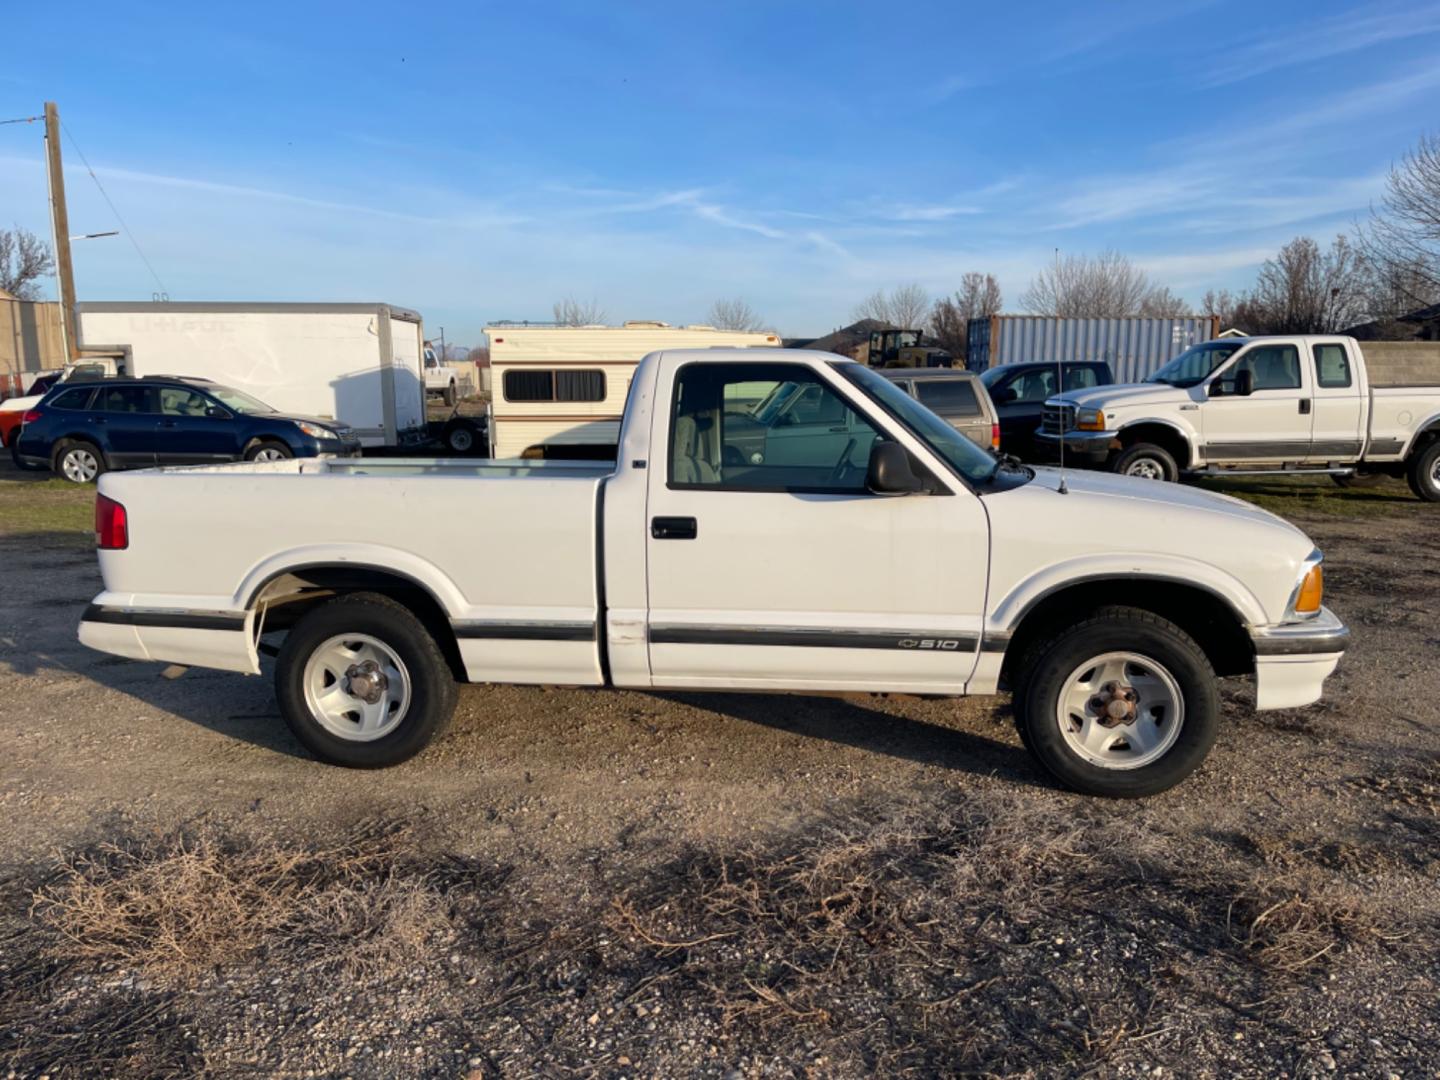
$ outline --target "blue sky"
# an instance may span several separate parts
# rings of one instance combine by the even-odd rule
[[[611,317],[701,321],[715,298],[742,296],[787,335],[819,334],[849,321],[856,302],[874,290],[914,280],[940,295],[970,269],[996,273],[1012,311],[1031,275],[1054,253],[1119,249],[1192,301],[1210,287],[1245,287],[1259,262],[1296,234],[1325,238],[1348,227],[1380,193],[1388,166],[1440,118],[1440,3],[1209,2],[1021,3],[532,3],[526,4],[28,4],[7,14],[10,40],[36,41],[60,28],[62,50],[15,49],[0,70],[0,119],[34,114],[51,98],[174,300],[383,300],[417,308],[452,341],[475,342],[488,319],[548,317],[553,299],[597,299]],[[0,126],[0,219],[49,235],[40,125]],[[123,236],[74,245],[80,299],[147,298],[160,287]],[[68,139],[64,145],[73,234],[118,227]]]

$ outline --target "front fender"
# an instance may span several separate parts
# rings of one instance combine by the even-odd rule
[[[1198,434],[1192,429],[1173,419],[1156,416],[1147,416],[1126,420],[1116,429],[1117,434],[1131,428],[1143,425],[1154,425],[1168,428],[1184,439],[1189,449],[1191,462],[1198,460]]]
[[[1226,603],[1245,626],[1265,625],[1268,621],[1263,606],[1253,592],[1231,574],[1213,565],[1183,556],[1131,555],[1083,556],[1050,565],[1033,573],[1012,586],[993,608],[987,622],[987,632],[1002,636],[1013,634],[1030,610],[1043,599],[1069,586],[1096,580],[1158,581],[1194,586],[1209,592]]]

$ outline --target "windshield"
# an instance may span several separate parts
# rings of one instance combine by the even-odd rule
[[[789,399],[796,390],[798,384],[792,381],[785,381],[776,385],[765,398],[756,404],[751,411],[752,416],[761,423],[768,425],[788,402]]]
[[[1181,354],[1147,378],[1147,382],[1162,383],[1182,388],[1193,387],[1204,380],[1243,346],[1241,341],[1210,342],[1194,346]]]
[[[255,398],[231,388],[219,386],[206,386],[204,391],[232,411],[244,414],[274,413],[274,409]]]
[[[972,442],[947,422],[914,399],[890,380],[870,369],[854,363],[836,364],[837,370],[899,421],[965,478],[975,483],[986,483],[993,479],[999,467],[998,459]]]

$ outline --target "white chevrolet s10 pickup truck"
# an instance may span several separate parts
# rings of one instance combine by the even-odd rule
[[[256,674],[272,652],[281,714],[302,743],[326,762],[363,767],[388,766],[414,755],[442,730],[456,706],[455,680],[616,688],[967,695],[1011,687],[1022,741],[1060,782],[1090,794],[1139,797],[1171,787],[1200,765],[1221,727],[1216,675],[1254,675],[1259,710],[1314,703],[1345,648],[1348,631],[1322,604],[1321,555],[1301,532],[1274,515],[1232,498],[1125,477],[1027,468],[980,448],[880,374],[834,355],[796,351],[710,349],[651,353],[635,371],[614,463],[329,459],[109,473],[100,478],[95,515],[105,589],[82,616],[81,642],[120,656]],[[797,405],[762,413],[755,406],[780,394]]]
[[[1055,457],[1063,444],[1066,462],[1148,479],[1176,480],[1181,473],[1329,473],[1342,483],[1363,482],[1367,477],[1404,476],[1419,499],[1440,503],[1440,377],[1440,345],[1384,343],[1373,347],[1387,362],[1370,364],[1356,339],[1342,336],[1268,336],[1214,340],[1193,346],[1139,384],[1110,385],[1062,394],[1046,401],[1035,445]]]

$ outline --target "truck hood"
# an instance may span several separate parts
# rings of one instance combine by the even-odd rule
[[[1083,408],[1093,408],[1106,409],[1123,406],[1144,406],[1189,403],[1192,399],[1186,390],[1159,383],[1138,383],[1109,385],[1081,391],[1071,391],[1048,399],[1052,402],[1068,402]]]
[[[1040,566],[1059,581],[1081,576],[1153,577],[1195,583],[1232,599],[1235,607],[1255,624],[1281,622],[1304,561],[1316,546],[1305,534],[1278,516],[1241,500],[1190,486],[1097,472],[1065,470],[1065,494],[1060,494],[1060,470],[1038,467],[1030,483],[982,497],[991,525],[992,593],[998,599],[1022,594]]]

